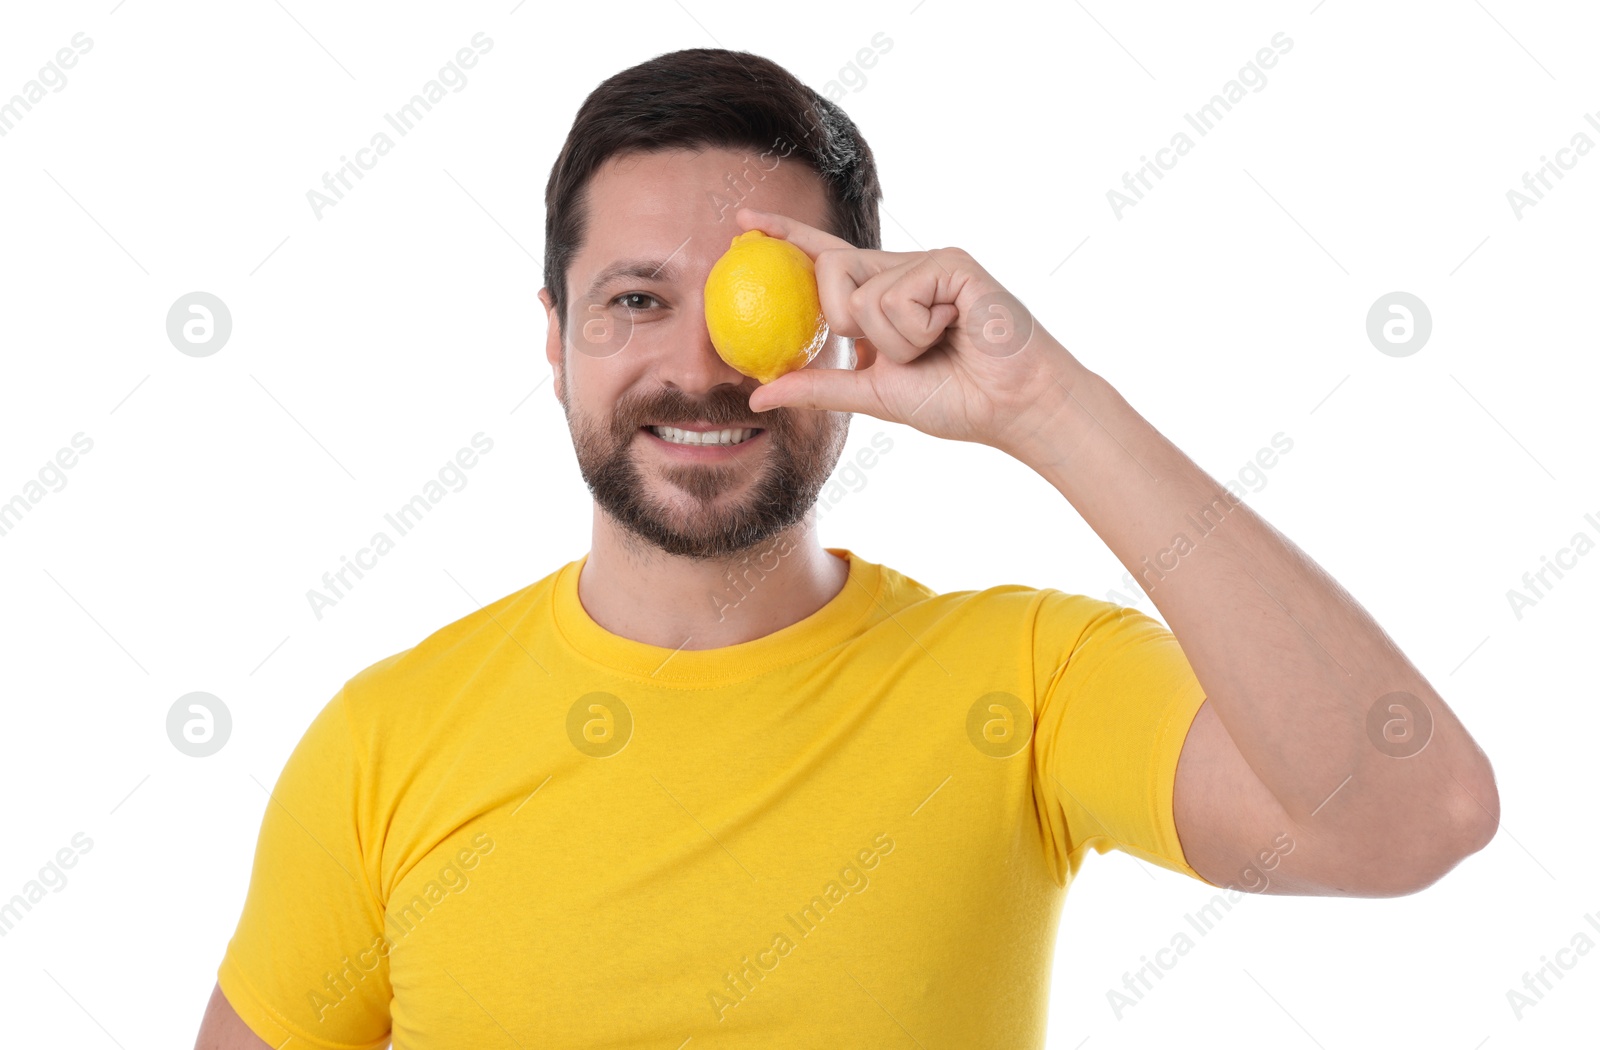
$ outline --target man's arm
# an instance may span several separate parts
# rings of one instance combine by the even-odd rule
[[[1047,391],[1009,449],[1061,492],[1146,589],[1178,640],[1207,694],[1182,749],[1174,794],[1175,819],[1188,861],[1209,882],[1252,888],[1244,873],[1271,865],[1271,889],[1278,893],[1390,896],[1420,891],[1490,840],[1498,824],[1498,797],[1489,761],[1439,695],[1352,596],[1288,539],[1219,485],[1137,413],[1112,387],[1046,338],[1041,350]]]
[[[244,1023],[223,994],[220,985],[216,985],[209,1000],[196,1041],[194,1050],[275,1050],[269,1044],[254,1034]]]
[[[749,398],[753,411],[787,407],[865,412],[940,437],[988,444],[1024,462],[1055,486],[1149,592],[1207,693],[1181,753],[1174,795],[1175,820],[1190,867],[1221,886],[1272,862],[1279,892],[1387,896],[1419,891],[1490,840],[1498,824],[1498,799],[1490,763],[1440,697],[1360,605],[1308,556],[1207,475],[1053,337],[971,255],[956,247],[905,254],[861,249],[790,218],[741,208],[739,223],[794,242],[814,260],[820,299],[833,333],[858,340],[856,369],[801,368],[761,386]]]

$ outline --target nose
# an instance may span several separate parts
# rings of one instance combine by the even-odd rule
[[[682,303],[677,320],[677,329],[665,343],[656,366],[657,377],[665,385],[676,387],[689,397],[702,397],[718,386],[739,387],[754,384],[751,380],[726,363],[717,353],[707,328],[702,295],[696,293],[692,300]]]

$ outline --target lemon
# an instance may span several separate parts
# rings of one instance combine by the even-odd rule
[[[757,229],[735,235],[726,251],[711,268],[704,287],[704,307],[708,332],[718,355],[734,369],[765,384],[807,364],[820,352],[830,332],[821,307],[812,260],[798,247],[785,239],[769,237]]]

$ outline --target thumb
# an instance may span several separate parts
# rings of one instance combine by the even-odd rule
[[[828,368],[802,368],[760,386],[750,395],[749,403],[752,411],[761,412],[780,407],[789,407],[875,414],[874,409],[879,407],[868,376],[865,372],[850,369]]]

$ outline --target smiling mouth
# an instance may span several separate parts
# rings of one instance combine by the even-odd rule
[[[648,425],[642,428],[659,438],[673,444],[693,446],[732,446],[744,443],[762,432],[762,428],[739,427],[700,431],[660,425]]]

